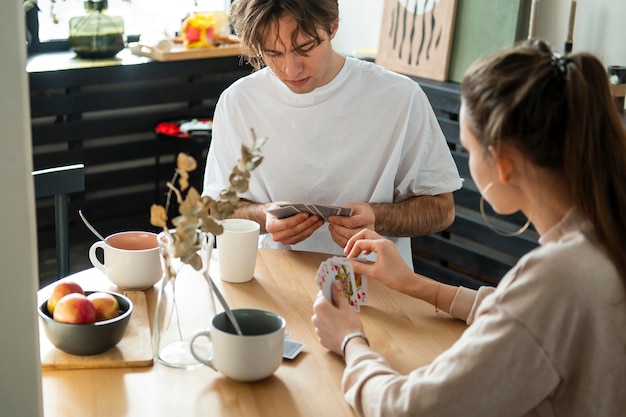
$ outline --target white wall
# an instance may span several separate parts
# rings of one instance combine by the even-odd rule
[[[626,54],[624,25],[626,21],[626,0],[578,0],[574,32],[573,52],[587,51],[603,58],[606,65],[626,65]],[[377,48],[384,0],[339,0],[340,12],[340,28],[333,42],[335,49],[345,54],[349,54],[358,49]],[[568,25],[571,0],[540,0],[537,29],[537,37],[548,41],[556,51],[562,51]],[[468,2],[473,0],[457,0]],[[525,0],[530,4],[530,0]]]
[[[3,234],[0,246],[0,361],[0,415],[15,417],[32,417],[41,415],[41,381],[36,311],[37,267],[36,234],[33,184],[31,175],[32,163],[27,79],[25,69],[25,35],[22,1],[1,1],[0,49],[4,55],[0,63],[0,125],[2,129],[0,140],[0,213]]]
[[[340,20],[339,29],[333,41],[333,45],[336,50],[344,54],[351,54],[357,49],[377,49],[378,47],[384,0],[338,0],[339,4]]]
[[[626,0],[578,0],[577,4],[574,31],[573,52],[590,52],[603,59],[606,65],[626,65],[626,52],[624,31],[624,25],[626,21]],[[538,36],[547,40],[551,45],[556,46],[561,50],[566,33],[571,0],[540,0],[538,27]]]

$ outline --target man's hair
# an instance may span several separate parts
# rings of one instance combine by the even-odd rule
[[[257,70],[265,66],[261,53],[262,47],[270,35],[278,37],[278,33],[270,31],[277,30],[279,19],[286,16],[293,18],[297,24],[291,38],[292,47],[295,52],[305,55],[304,51],[300,51],[296,43],[299,35],[303,34],[315,40],[318,44],[323,42],[318,31],[322,30],[330,35],[332,31],[331,26],[338,21],[339,12],[337,0],[235,0],[232,5],[230,18],[235,34],[239,37],[242,47],[242,53],[250,64]]]

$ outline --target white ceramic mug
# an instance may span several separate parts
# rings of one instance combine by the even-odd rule
[[[190,342],[190,349],[193,355],[197,360],[219,372],[231,379],[243,382],[250,382],[259,380],[269,377],[278,369],[282,360],[286,322],[283,317],[273,312],[257,309],[234,309],[233,312],[240,326],[243,336],[238,335],[225,313],[220,313],[213,318],[210,329],[204,329],[195,333]],[[208,338],[210,342],[208,347],[195,339],[202,337]]]
[[[89,258],[94,267],[106,274],[110,281],[122,289],[135,290],[143,290],[151,287],[162,278],[162,270],[156,233],[137,231],[126,231],[107,236],[104,241],[98,241],[91,246],[89,252]],[[98,249],[102,249],[104,254],[104,264],[99,260],[96,254]]]
[[[250,281],[254,276],[254,271],[256,263],[260,226],[257,222],[245,219],[227,219],[221,222],[224,229],[223,233],[217,236],[217,258],[219,269],[220,278],[226,282],[240,283]]]

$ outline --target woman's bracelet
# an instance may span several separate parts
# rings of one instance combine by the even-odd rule
[[[341,345],[341,352],[344,357],[345,357],[345,349],[348,342],[354,338],[359,337],[363,339],[369,347],[369,340],[365,334],[361,332],[354,332],[348,334],[344,337],[342,342]]]

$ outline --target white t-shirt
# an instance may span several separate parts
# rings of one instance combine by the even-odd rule
[[[371,63],[348,57],[342,69],[330,83],[306,94],[294,94],[267,67],[240,79],[222,93],[214,114],[213,137],[206,165],[203,194],[215,197],[228,185],[228,178],[241,154],[241,144],[252,144],[251,128],[258,137],[266,137],[267,141],[262,149],[263,163],[252,173],[249,191],[239,196],[258,203],[281,201],[342,205],[357,201],[384,203],[398,202],[417,195],[434,195],[455,191],[461,187],[461,181],[447,145],[427,98],[416,82]],[[261,237],[261,247],[279,248],[341,254],[343,249],[333,242],[326,224],[303,242],[286,247],[277,243],[268,235]],[[411,265],[410,238],[393,238],[408,264]]]

